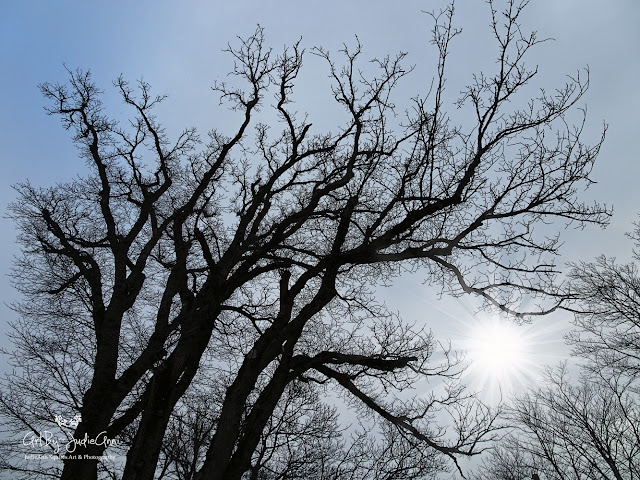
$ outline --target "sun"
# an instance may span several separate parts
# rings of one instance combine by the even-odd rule
[[[476,327],[468,346],[472,359],[476,363],[476,367],[492,372],[496,375],[507,374],[517,369],[523,361],[523,356],[526,352],[526,341],[522,332],[515,326],[499,319]]]
[[[533,339],[527,325],[518,325],[506,318],[486,316],[478,316],[463,337],[463,346],[466,351],[468,367],[466,374],[467,381],[485,399],[494,401],[513,393],[529,384],[537,369],[534,359]]]

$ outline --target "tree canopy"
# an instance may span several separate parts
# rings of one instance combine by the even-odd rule
[[[570,275],[575,303],[569,308],[575,312],[575,328],[566,337],[572,347],[576,366],[566,363],[548,370],[542,385],[516,398],[508,410],[515,430],[486,462],[480,478],[505,479],[527,478],[533,472],[540,472],[545,480],[640,479],[640,280],[638,274],[638,252],[634,252],[632,263],[620,264],[613,258],[601,256],[594,262],[583,262],[573,265]],[[640,224],[630,237],[640,244]]]
[[[542,41],[519,25],[524,2],[510,1],[502,13],[489,1],[490,24],[498,51],[493,71],[475,74],[455,105],[445,105],[446,63],[454,37],[453,6],[434,16],[433,43],[439,55],[431,91],[413,96],[410,110],[398,112],[394,104],[404,77],[412,73],[403,53],[363,62],[363,48],[356,42],[335,56],[320,47],[306,52],[300,41],[278,54],[268,47],[262,28],[228,46],[233,65],[229,82],[214,85],[222,103],[238,113],[239,122],[231,133],[212,130],[204,139],[191,127],[171,140],[153,111],[165,97],[152,95],[150,84],[118,78],[113,85],[132,115],[120,121],[107,117],[101,102],[103,93],[85,70],[69,71],[69,82],[41,84],[49,109],[71,133],[91,172],[67,183],[41,188],[24,182],[10,211],[19,228],[23,255],[16,263],[14,283],[23,296],[13,330],[15,374],[6,378],[0,403],[9,433],[42,431],[56,417],[82,419],[58,428],[80,458],[64,458],[63,469],[25,458],[14,442],[3,445],[1,466],[27,478],[54,476],[73,480],[107,477],[142,480],[167,475],[188,479],[295,478],[427,478],[460,456],[479,453],[498,427],[495,412],[476,401],[455,381],[461,371],[458,357],[436,341],[424,325],[404,321],[375,300],[372,287],[410,269],[420,270],[434,287],[479,296],[490,306],[518,317],[545,314],[566,304],[569,292],[555,281],[558,237],[549,234],[549,224],[606,224],[608,209],[579,202],[578,192],[590,184],[589,176],[603,137],[588,145],[581,140],[583,122],[574,127],[567,119],[588,87],[588,71],[574,75],[560,88],[530,97],[524,92],[539,70],[524,63],[528,52]],[[318,131],[290,99],[306,54],[325,60],[335,100],[348,119],[327,132]],[[329,400],[333,394],[352,406],[363,420],[362,428],[346,432]],[[447,387],[424,395],[410,390],[418,379],[443,378]],[[470,111],[466,124],[453,125],[447,112],[452,106]],[[525,297],[535,308],[526,312],[519,309]]]

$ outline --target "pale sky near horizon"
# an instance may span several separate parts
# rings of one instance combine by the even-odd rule
[[[82,161],[58,120],[45,114],[37,83],[66,81],[65,67],[89,69],[105,92],[105,104],[116,115],[124,111],[110,82],[121,74],[133,81],[142,77],[158,92],[170,95],[158,115],[173,134],[185,127],[196,126],[203,135],[212,127],[225,128],[215,94],[209,88],[215,80],[223,80],[232,63],[220,52],[236,35],[247,36],[260,24],[264,27],[268,43],[277,51],[302,37],[303,47],[323,46],[336,53],[343,42],[351,43],[357,34],[367,58],[408,51],[407,64],[416,64],[416,71],[401,86],[407,97],[426,92],[432,73],[434,53],[429,44],[430,17],[422,12],[442,8],[446,1],[317,1],[299,2],[279,0],[270,2],[142,1],[85,2],[64,0],[6,0],[0,3],[0,59],[4,73],[0,78],[0,160],[4,172],[0,181],[0,211],[15,197],[11,185],[26,180],[44,186],[68,180],[82,171]],[[589,65],[592,85],[582,101],[589,107],[585,139],[596,141],[604,120],[610,127],[593,174],[596,183],[582,198],[614,206],[611,226],[606,230],[563,231],[563,260],[589,260],[601,253],[628,259],[632,243],[623,237],[640,211],[639,193],[640,163],[635,143],[640,135],[640,3],[636,0],[532,0],[523,22],[524,28],[538,30],[540,36],[556,39],[539,47],[530,60],[541,67],[534,85],[550,89],[560,85],[565,76]],[[490,71],[496,50],[491,41],[488,6],[480,0],[459,0],[456,4],[456,20],[464,29],[453,45],[449,76],[452,97],[481,68]],[[318,59],[307,54],[297,102],[299,109],[309,111],[314,127],[331,126],[329,81]],[[2,217],[0,265],[0,332],[15,315],[4,305],[16,297],[7,280],[13,254],[18,254],[12,222]],[[423,305],[411,307],[407,315],[438,318],[444,307],[433,308],[433,294],[425,292]],[[413,282],[406,298],[421,298],[423,285]]]

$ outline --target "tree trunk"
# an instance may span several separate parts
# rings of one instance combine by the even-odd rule
[[[291,352],[287,352],[288,354],[280,363],[272,379],[260,395],[247,418],[247,428],[224,472],[217,472],[211,480],[240,480],[242,476],[251,466],[251,459],[265,427],[284,391],[290,379],[289,370]]]
[[[151,392],[149,402],[143,413],[140,423],[132,444],[127,454],[127,459],[122,480],[153,480],[165,432],[174,406],[179,395],[172,395],[173,388],[166,365],[163,371],[156,372],[152,381]]]
[[[64,450],[65,455],[72,458],[65,459],[61,480],[97,480],[97,471],[98,457],[102,456],[107,445],[98,445],[89,443],[90,441],[104,438],[101,434],[107,429],[93,428],[91,426],[92,421],[88,423],[83,420],[78,426],[74,434],[74,440],[66,446],[68,450]]]
[[[74,440],[68,446],[64,453],[71,458],[65,460],[61,480],[96,480],[98,459],[89,457],[99,457],[103,455],[108,443],[105,436],[108,424],[115,410],[115,399],[110,395],[110,391],[107,385],[107,388],[99,388],[91,387],[86,393],[81,411],[82,419],[74,433]],[[91,443],[91,441],[99,441],[96,443]]]
[[[197,370],[201,357],[207,346],[212,332],[205,330],[206,322],[202,322],[199,328],[195,328],[190,336],[184,337],[170,356],[161,366],[157,368],[149,386],[150,392],[149,398],[132,444],[127,454],[127,459],[122,480],[153,480],[167,427],[174,407],[189,386]]]

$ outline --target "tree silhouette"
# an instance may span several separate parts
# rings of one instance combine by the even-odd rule
[[[557,238],[535,228],[554,221],[605,224],[608,210],[579,203],[576,192],[585,187],[602,139],[587,147],[580,138],[583,123],[572,127],[565,118],[589,84],[583,72],[552,93],[522,98],[521,90],[535,78],[538,69],[525,66],[525,55],[541,41],[521,28],[518,20],[526,2],[511,1],[501,14],[489,3],[497,50],[496,72],[476,74],[455,105],[470,111],[467,125],[452,126],[444,102],[445,68],[452,40],[459,32],[452,26],[453,6],[434,17],[433,42],[439,53],[432,90],[428,96],[417,96],[401,122],[393,104],[401,80],[410,73],[404,54],[374,60],[364,68],[361,46],[344,47],[338,60],[320,47],[310,51],[326,61],[334,98],[347,117],[330,132],[318,132],[290,101],[305,53],[299,42],[278,55],[268,48],[261,29],[227,49],[234,62],[230,81],[213,87],[241,120],[232,134],[212,130],[205,141],[191,128],[171,141],[152,111],[165,97],[152,95],[149,84],[118,79],[114,85],[133,116],[122,123],[105,116],[100,99],[102,94],[87,72],[71,70],[68,84],[42,84],[50,114],[60,117],[92,171],[87,176],[44,189],[22,183],[12,209],[25,255],[17,261],[14,281],[23,297],[13,332],[15,372],[5,382],[2,404],[8,432],[39,431],[56,415],[82,418],[76,429],[62,431],[79,441],[104,435],[120,444],[79,443],[75,453],[82,458],[65,460],[63,470],[22,460],[24,448],[4,446],[3,467],[28,477],[52,475],[75,480],[120,475],[122,465],[95,458],[111,451],[126,454],[122,479],[152,479],[162,467],[178,468],[180,448],[190,451],[184,478],[234,480],[266,464],[260,452],[276,457],[277,440],[269,435],[299,391],[335,392],[380,424],[381,445],[395,445],[387,460],[403,451],[418,470],[426,455],[452,460],[479,452],[496,427],[494,413],[476,403],[455,383],[427,397],[407,393],[418,380],[432,377],[454,380],[459,373],[459,361],[421,326],[406,323],[377,303],[371,289],[409,269],[421,270],[434,287],[481,296],[489,305],[518,316],[544,314],[564,304],[567,293],[554,284]],[[208,425],[183,446],[179,444],[182,427]],[[206,398],[207,409],[189,408],[189,398]],[[521,299],[534,300],[532,312],[519,311]],[[344,445],[342,457],[355,463],[354,449]],[[384,469],[359,469],[365,479]],[[435,422],[446,413],[452,420],[446,427]],[[288,445],[301,445],[293,431]]]
[[[575,328],[567,337],[580,364],[577,375],[570,375],[566,364],[548,371],[543,386],[532,390],[514,401],[510,413],[517,430],[492,456],[485,466],[483,478],[512,478],[502,472],[524,472],[534,470],[545,473],[545,479],[640,479],[640,365],[640,308],[640,281],[636,263],[620,265],[613,259],[602,256],[592,263],[584,262],[574,265],[570,275],[574,298],[579,302],[568,308],[575,312]],[[636,226],[633,237],[638,243],[640,227]],[[635,263],[640,259],[635,251]]]

